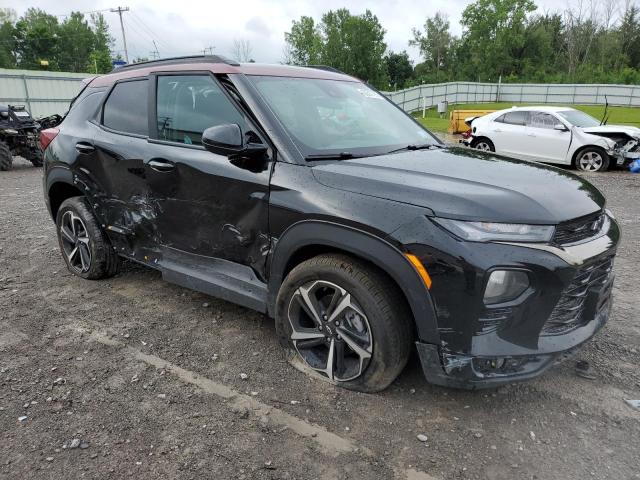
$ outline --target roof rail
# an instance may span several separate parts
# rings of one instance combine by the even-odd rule
[[[220,55],[194,55],[192,56],[186,56],[172,57],[130,64],[113,69],[112,72],[116,72],[135,69],[155,65],[167,65],[185,63],[212,62],[213,63],[224,63],[230,65],[237,66],[241,65],[239,63]]]
[[[324,65],[307,65],[304,67],[328,71],[336,73],[345,74],[346,76],[346,73],[340,70],[330,66]]]

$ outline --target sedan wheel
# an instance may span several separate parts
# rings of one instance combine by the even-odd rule
[[[589,171],[593,172],[603,170],[604,164],[605,162],[602,154],[594,150],[588,150],[581,154],[578,160],[578,168],[584,171]]]
[[[481,141],[476,144],[475,148],[479,150],[486,151],[491,151],[491,147],[490,146],[487,142]]]
[[[288,319],[291,326],[291,340],[297,351],[308,366],[325,375],[331,380],[342,382],[352,380],[360,376],[366,368],[372,355],[373,343],[371,329],[366,316],[351,294],[343,288],[331,282],[318,280],[306,283],[298,288],[292,297],[288,311]]]

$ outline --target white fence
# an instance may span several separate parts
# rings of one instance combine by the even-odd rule
[[[440,101],[446,101],[452,104],[501,102],[550,104],[605,104],[605,98],[611,105],[630,106],[640,106],[640,86],[632,85],[592,84],[509,84],[462,82],[451,82],[447,83],[422,85],[394,92],[385,92],[386,96],[408,112],[412,112],[437,105]]]
[[[0,69],[0,104],[25,105],[33,117],[41,117],[57,113],[62,114],[68,109],[70,101],[75,97],[82,87],[82,80],[89,75],[61,72],[49,72]]]

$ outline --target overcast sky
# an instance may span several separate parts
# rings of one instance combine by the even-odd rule
[[[214,46],[214,53],[232,56],[234,38],[248,40],[252,48],[252,56],[256,61],[274,63],[283,60],[284,32],[290,30],[292,20],[308,15],[318,20],[324,11],[346,7],[354,14],[363,13],[367,7],[376,15],[386,32],[386,42],[389,49],[396,51],[407,50],[414,61],[418,61],[418,50],[407,45],[413,27],[421,28],[425,18],[440,10],[449,16],[452,33],[460,34],[459,20],[461,12],[472,0],[382,0],[378,1],[348,0],[215,0],[211,1],[173,0],[123,0],[122,7],[129,7],[130,11],[123,14],[130,58],[149,57],[155,40],[161,57],[202,53],[202,49]],[[29,7],[38,7],[62,19],[72,11],[102,10],[119,6],[112,0],[95,0],[91,2],[79,0],[20,0],[19,2],[0,0],[0,7],[14,8],[19,16]],[[108,11],[103,12],[111,27],[111,32],[116,41],[115,50],[122,50],[122,38],[117,14]],[[537,0],[538,5],[547,9],[562,8],[566,0]]]

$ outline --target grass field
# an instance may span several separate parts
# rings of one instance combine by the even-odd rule
[[[609,106],[609,124],[626,124],[640,127],[640,107],[625,107]],[[414,114],[419,121],[431,130],[438,132],[446,132],[449,124],[449,119],[448,115],[443,118],[439,118],[435,107],[426,111],[426,117],[422,118],[421,111]],[[512,106],[525,106],[531,104],[491,103],[481,103],[479,104],[471,104],[449,105],[449,111],[454,110],[498,110],[508,108]],[[583,111],[598,119],[601,119],[605,107],[601,105],[573,105],[572,107]]]

